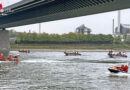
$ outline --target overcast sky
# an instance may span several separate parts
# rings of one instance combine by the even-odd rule
[[[65,33],[74,32],[76,28],[77,27],[83,24],[85,24],[86,27],[91,28],[93,34],[100,34],[98,33],[107,34],[112,34],[112,21],[114,18],[115,22],[115,26],[117,26],[117,11],[115,11],[111,12],[103,13],[91,15],[79,17],[68,19],[61,20],[48,22],[42,23],[41,24],[41,32],[52,33],[56,33],[61,34]],[[32,24],[34,25],[29,25],[17,27],[9,28],[10,29],[8,30],[13,29],[20,32],[24,32],[24,31],[28,32],[30,30],[33,32],[39,32],[39,24]],[[130,9],[125,9],[127,10],[121,10],[121,23],[124,24],[130,24]],[[22,0],[1,0],[2,3],[4,7],[17,2]]]

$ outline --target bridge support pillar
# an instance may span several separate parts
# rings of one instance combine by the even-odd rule
[[[3,29],[1,30],[0,31],[0,54],[3,53],[6,57],[8,55],[10,48],[9,35],[7,30]]]

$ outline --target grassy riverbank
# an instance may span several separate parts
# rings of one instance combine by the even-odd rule
[[[113,44],[25,44],[23,45],[11,45],[11,50],[24,49],[66,49],[66,50],[70,49],[74,49],[89,50],[98,50],[96,49],[101,50],[106,50],[110,49],[119,50],[130,50],[130,45],[124,44],[115,44],[117,45]]]

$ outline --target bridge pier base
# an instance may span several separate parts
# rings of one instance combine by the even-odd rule
[[[10,48],[9,35],[7,30],[3,29],[1,29],[0,32],[0,55],[2,53],[6,56],[8,56]]]

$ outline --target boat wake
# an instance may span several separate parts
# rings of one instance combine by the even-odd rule
[[[130,73],[121,73],[123,72],[116,73],[106,72],[106,75],[107,73],[109,77],[130,77]]]
[[[62,62],[60,61],[49,60],[43,59],[40,59],[36,60],[25,60],[20,62],[29,63],[45,63],[43,62],[49,63],[58,62]]]

